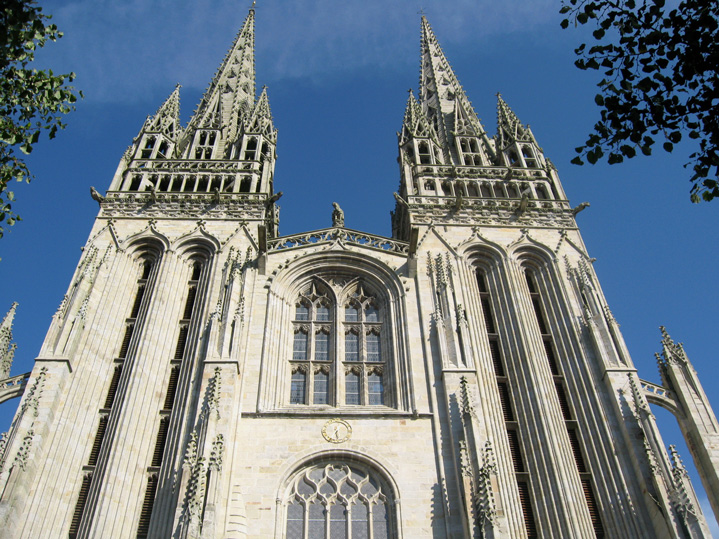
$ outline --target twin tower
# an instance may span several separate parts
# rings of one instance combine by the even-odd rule
[[[52,321],[12,426],[0,445],[0,519],[4,537],[277,538],[670,538],[709,537],[708,527],[680,458],[665,450],[648,403],[664,405],[678,416],[715,512],[719,512],[719,426],[684,350],[664,333],[660,386],[640,380],[598,283],[574,218],[556,171],[531,133],[499,97],[497,134],[489,136],[481,125],[426,19],[422,18],[420,94],[409,96],[399,137],[400,184],[390,238],[346,229],[338,206],[332,228],[279,237],[274,175],[277,139],[266,90],[256,97],[254,62],[254,9],[249,15],[187,126],[180,125],[178,88],[147,121],[122,159],[106,195],[92,192],[101,207],[69,289]]]

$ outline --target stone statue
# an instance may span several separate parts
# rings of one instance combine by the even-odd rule
[[[337,202],[333,202],[332,223],[333,227],[344,227],[344,213]]]

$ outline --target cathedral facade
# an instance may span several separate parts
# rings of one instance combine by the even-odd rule
[[[266,90],[256,94],[254,64],[254,9],[249,14],[189,123],[180,125],[178,87],[145,123],[122,159],[105,195],[92,190],[100,210],[69,288],[52,322],[32,373],[16,383],[23,396],[11,428],[0,444],[0,518],[7,537],[340,538],[680,538],[711,537],[681,458],[665,449],[648,403],[665,406],[677,416],[715,512],[719,514],[719,425],[685,352],[663,331],[662,386],[640,380],[604,297],[574,218],[585,205],[570,206],[553,165],[544,155],[534,136],[499,95],[497,133],[491,138],[481,125],[426,19],[422,19],[419,95],[410,94],[398,138],[400,178],[390,238],[345,228],[342,208],[335,203],[331,228],[281,237],[274,174],[277,138]]]

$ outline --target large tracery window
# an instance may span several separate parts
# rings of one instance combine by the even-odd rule
[[[379,300],[373,295],[365,291],[361,284],[355,284],[338,299],[313,283],[307,292],[300,294],[294,306],[292,348],[290,363],[291,375],[289,402],[293,405],[385,405],[387,400],[385,396],[386,356],[383,345],[383,314]]]
[[[286,492],[286,539],[386,539],[395,537],[393,507],[394,496],[391,489],[374,471],[356,462],[329,462],[323,461],[302,470],[293,477]]]

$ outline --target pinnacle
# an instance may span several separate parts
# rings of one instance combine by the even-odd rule
[[[0,328],[4,328],[7,327],[11,328],[14,320],[15,312],[16,314],[16,309],[19,304],[17,302],[13,302],[9,310],[3,319],[2,323],[0,323]]]
[[[503,98],[500,92],[497,93],[497,136],[500,148],[503,148],[512,143],[519,141],[536,143],[528,125],[524,126],[516,115]]]

